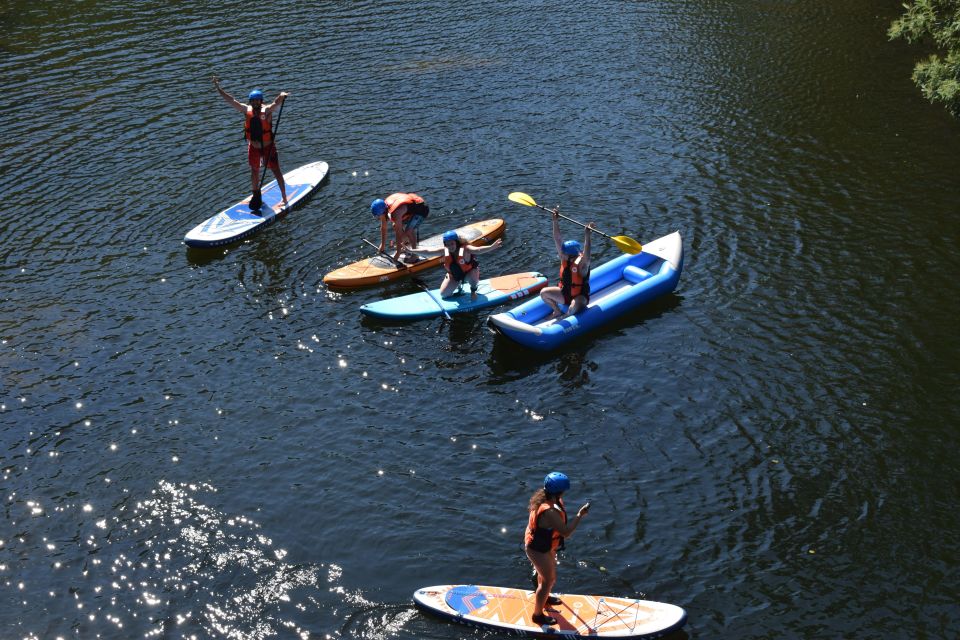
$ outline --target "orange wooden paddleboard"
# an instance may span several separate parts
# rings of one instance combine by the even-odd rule
[[[379,255],[361,260],[332,271],[324,276],[323,281],[329,288],[339,290],[351,290],[376,285],[414,274],[441,265],[442,255],[421,255],[415,251],[402,253],[400,260],[405,264],[406,268],[397,267],[389,258]],[[456,230],[462,241],[473,244],[486,245],[491,243],[503,234],[506,225],[503,219],[494,218],[458,227]],[[418,248],[437,250],[442,248],[442,233],[420,241]]]

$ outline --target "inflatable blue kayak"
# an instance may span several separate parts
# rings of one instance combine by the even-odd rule
[[[300,167],[284,174],[284,178],[288,199],[288,207],[283,206],[279,187],[275,180],[263,186],[261,190],[263,204],[258,213],[250,212],[249,205],[251,196],[206,220],[189,231],[184,238],[185,244],[192,247],[217,247],[249,237],[283,217],[299,203],[303,202],[325,177],[329,168],[326,162],[318,161]]]
[[[562,319],[549,319],[551,308],[538,297],[505,312],[490,316],[488,322],[501,334],[525,346],[544,351],[556,348],[573,338],[604,325],[616,318],[656,298],[674,290],[678,282],[682,268],[683,255],[682,240],[678,231],[643,245],[643,252],[634,255],[624,254],[592,269],[589,280],[591,292],[588,306],[574,316]]]
[[[378,301],[361,306],[361,311],[367,315],[387,319],[408,320],[435,317],[445,312],[449,314],[463,313],[498,305],[536,293],[548,283],[546,277],[536,272],[525,272],[505,275],[479,281],[477,300],[473,300],[468,285],[463,285],[458,293],[446,299],[441,298],[439,289]]]

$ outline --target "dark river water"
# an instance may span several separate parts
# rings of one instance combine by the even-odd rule
[[[921,97],[908,77],[923,48],[885,39],[901,3],[763,0],[303,2],[5,2],[0,17],[0,67],[9,131],[0,140],[4,214],[0,219],[0,638],[288,638],[445,639],[498,637],[426,617],[411,606],[415,588],[444,582],[527,586],[529,569],[520,547],[528,497],[550,469],[571,475],[570,504],[593,503],[561,563],[558,591],[640,597],[679,604],[690,614],[681,638],[955,638],[960,636],[960,403],[959,123]],[[482,258],[484,273],[557,269],[548,215],[506,199],[516,190],[609,232],[647,241],[679,229],[684,238],[685,270],[674,294],[554,354],[529,353],[489,332],[484,314],[403,324],[365,321],[360,304],[418,290],[411,282],[343,294],[326,290],[323,274],[370,254],[360,238],[376,236],[368,202],[395,191],[417,191],[431,204],[428,233],[495,216],[508,221],[503,248]],[[184,232],[249,193],[241,118],[213,92],[214,72],[232,94],[291,92],[277,134],[284,169],[327,160],[330,176],[307,205],[247,242],[209,251],[187,250]],[[596,263],[619,255],[610,242],[596,242]]]

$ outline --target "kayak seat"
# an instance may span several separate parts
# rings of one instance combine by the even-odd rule
[[[622,271],[623,278],[632,283],[637,284],[651,277],[652,274],[640,268],[633,265],[629,265]]]

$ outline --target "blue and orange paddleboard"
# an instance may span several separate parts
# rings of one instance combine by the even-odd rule
[[[561,604],[545,606],[544,613],[556,619],[556,625],[537,624],[532,621],[534,595],[532,591],[502,587],[466,585],[443,585],[420,589],[414,593],[415,604],[423,610],[446,619],[471,626],[496,630],[505,634],[549,638],[611,638],[641,640],[661,637],[679,629],[685,624],[687,615],[684,609],[671,604],[627,598],[587,595],[559,594]]]

